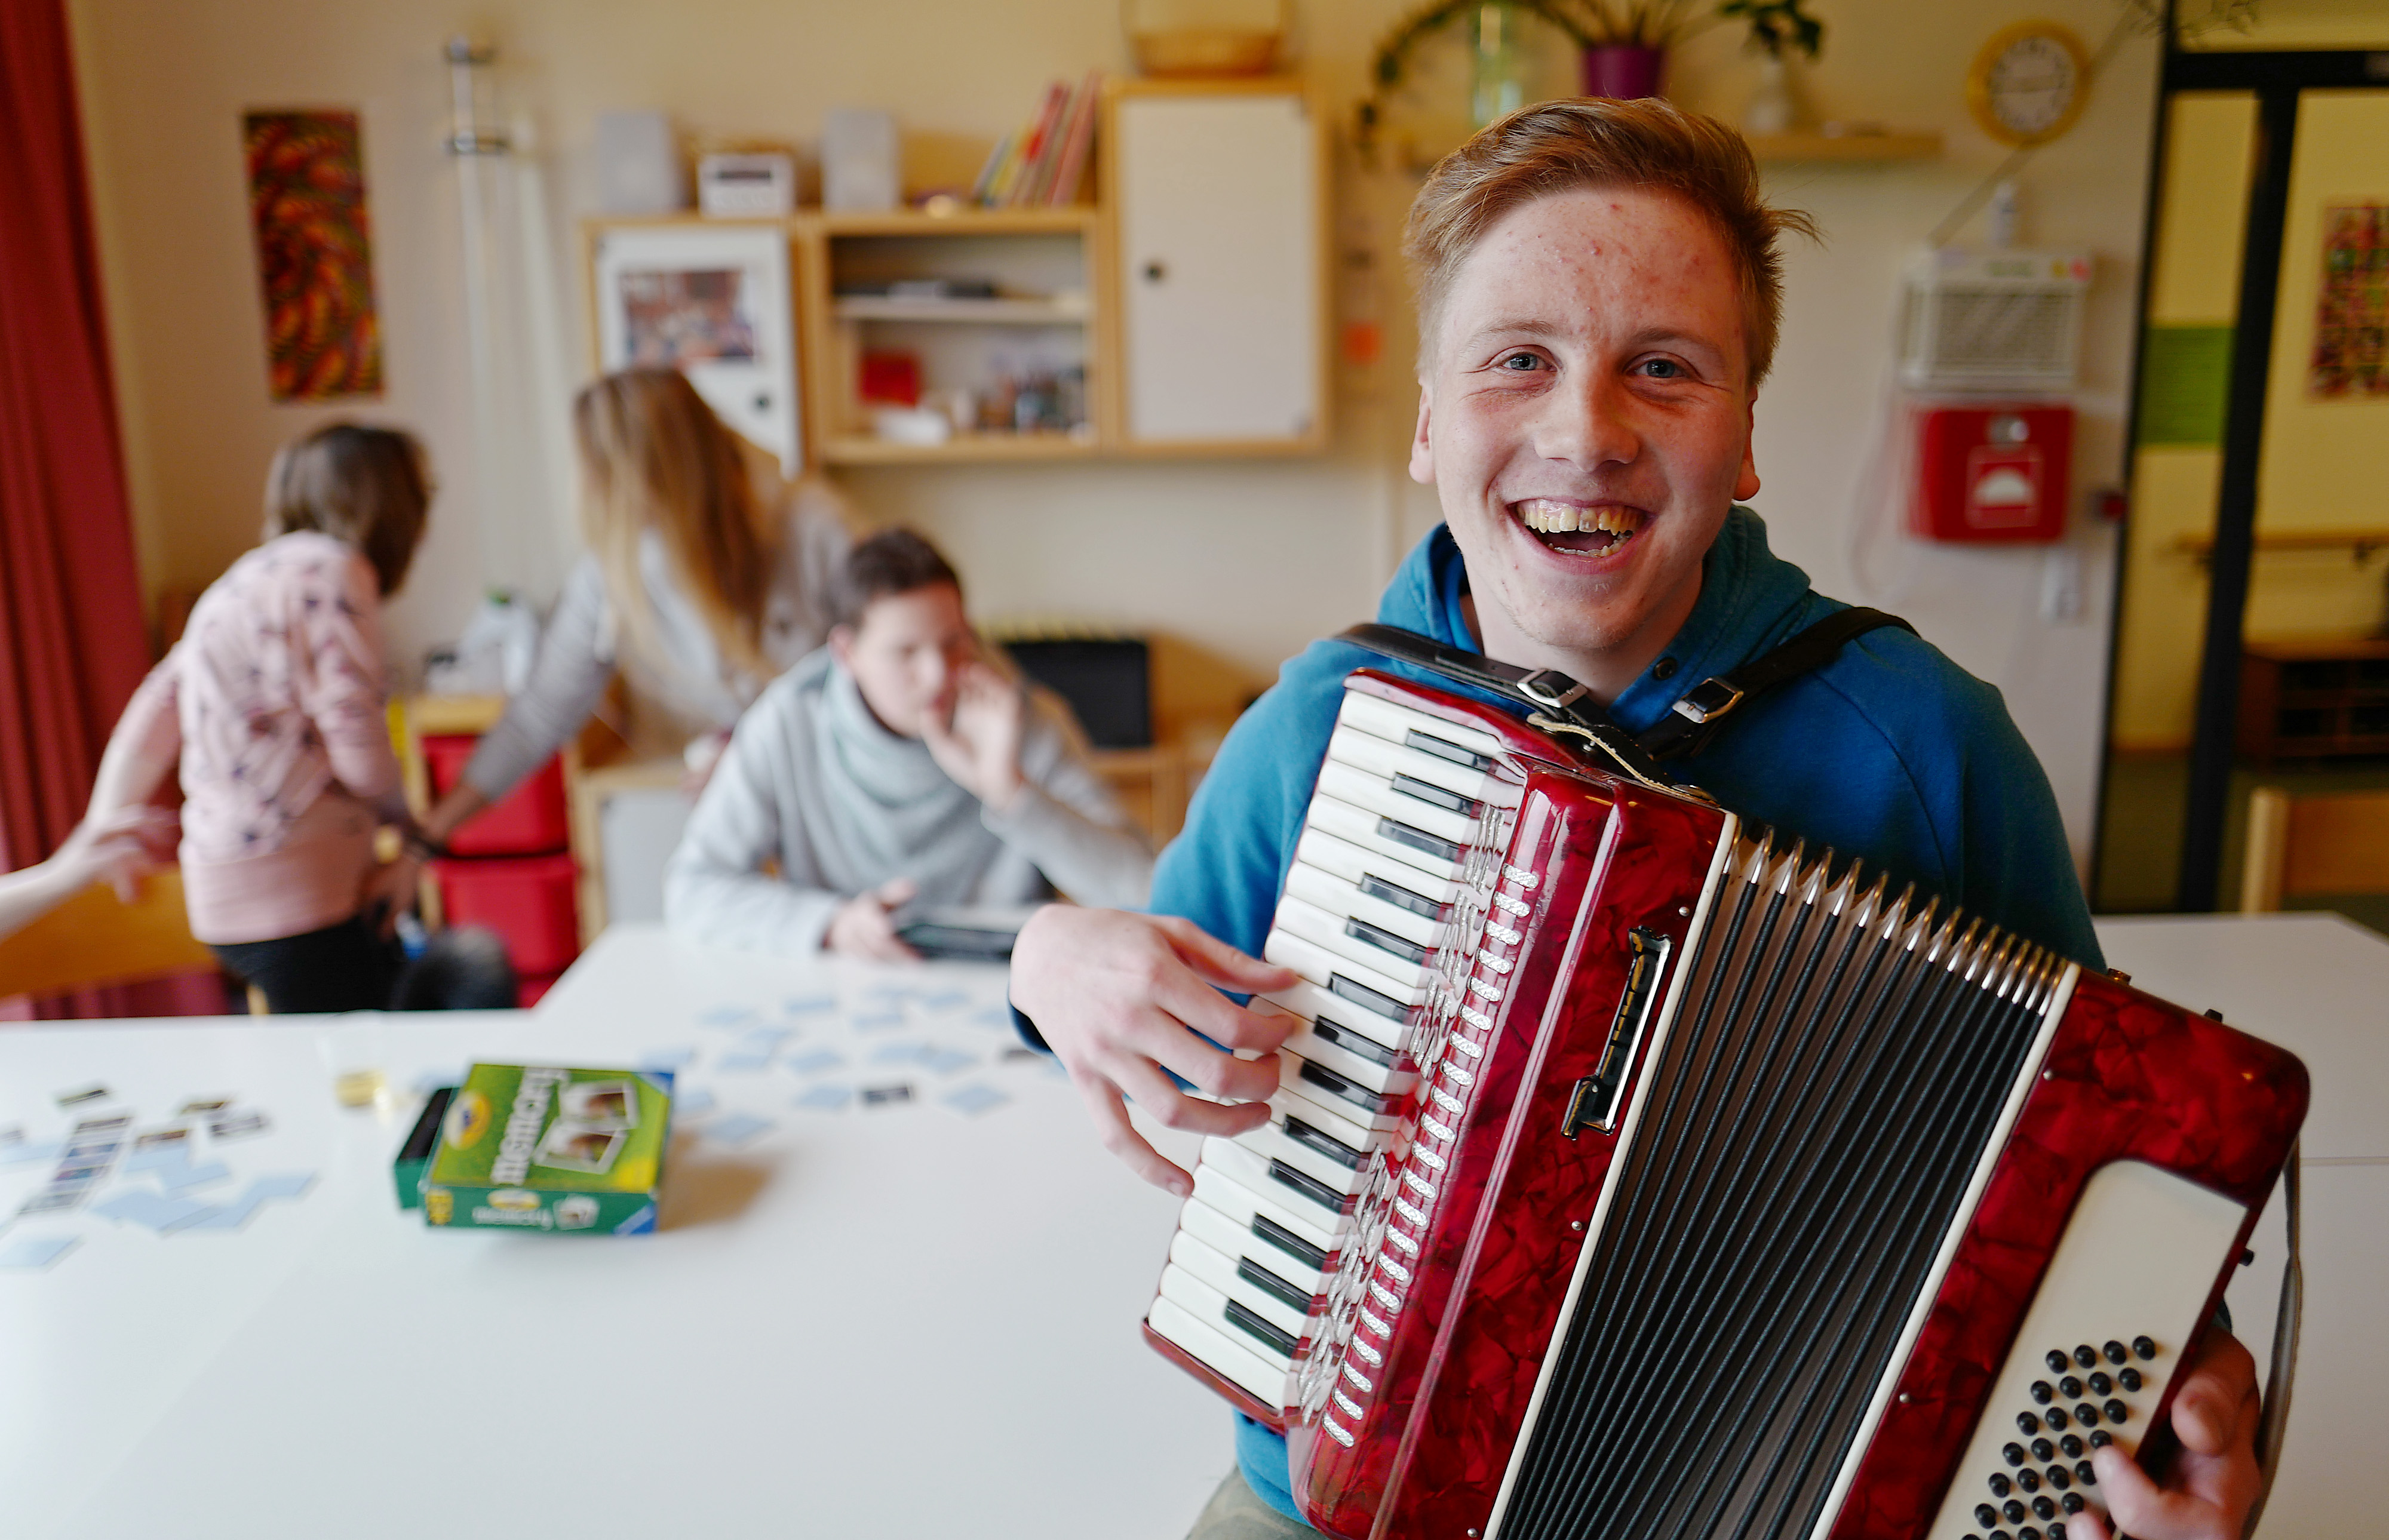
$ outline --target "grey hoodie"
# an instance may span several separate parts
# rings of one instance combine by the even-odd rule
[[[944,774],[922,742],[892,733],[869,711],[852,680],[824,647],[804,658],[764,691],[741,719],[665,871],[665,916],[675,932],[716,946],[791,953],[817,950],[841,904],[898,876],[913,880],[922,904],[1017,905],[1052,897],[1057,889],[1080,902],[1107,907],[1142,908],[1149,889],[1153,858],[1093,769],[1067,707],[1046,692],[1031,690],[1021,755],[1024,788],[1001,817]]]

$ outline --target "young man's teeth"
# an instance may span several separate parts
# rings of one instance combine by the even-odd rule
[[[1586,507],[1539,499],[1524,501],[1515,505],[1521,521],[1532,531],[1548,534],[1602,531],[1620,535],[1632,533],[1636,521],[1631,514],[1606,506]]]

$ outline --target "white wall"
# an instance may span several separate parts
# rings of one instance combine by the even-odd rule
[[[453,169],[438,148],[445,101],[441,40],[463,28],[501,45],[508,103],[535,114],[553,154],[557,249],[573,261],[572,222],[591,209],[586,152],[595,111],[610,107],[664,107],[690,132],[812,141],[828,106],[884,103],[901,114],[914,184],[961,182],[1049,78],[1126,66],[1113,0],[889,0],[865,6],[788,0],[72,0],[141,547],[152,588],[202,586],[252,539],[258,482],[274,446],[333,412],[268,404],[239,159],[238,115],[249,108],[360,106],[390,391],[354,414],[416,426],[431,444],[444,487],[431,543],[391,622],[404,655],[453,634],[485,576],[483,519],[544,516],[475,505]],[[2120,12],[2114,0],[1819,0],[1830,30],[1826,58],[1799,76],[1818,114],[1943,129],[1950,152],[1929,166],[1773,168],[1769,187],[1821,219],[1828,245],[1792,252],[1784,346],[1758,414],[1762,497],[1778,545],[1831,593],[1899,609],[1967,667],[1999,684],[2056,782],[2078,847],[2089,829],[2107,629],[2108,532],[2078,531],[2085,607],[2068,623],[2039,619],[2040,557],[1919,548],[1880,530],[1855,554],[1851,523],[1879,414],[1898,263],[1999,155],[1966,118],[1962,70],[1983,38],[2015,19],[2053,15],[2097,43]],[[1163,628],[1257,681],[1306,639],[1363,616],[1394,556],[1435,518],[1431,496],[1399,478],[1411,413],[1408,319],[1391,267],[1397,225],[1414,183],[1400,170],[1361,172],[1343,157],[1338,245],[1375,253],[1388,362],[1343,375],[1337,448],[1313,461],[879,469],[845,477],[871,517],[918,523],[961,559],[986,615],[1066,612]],[[2155,56],[2153,39],[2134,38],[2096,90],[2081,125],[2025,172],[2031,237],[2099,252],[2077,482],[2116,480]],[[1317,0],[1299,8],[1303,69],[1345,113],[1362,89],[1373,45],[1409,8],[1396,0]],[[1725,34],[1680,49],[1669,89],[1689,105],[1736,115],[1754,74]],[[579,274],[559,274],[579,329]]]

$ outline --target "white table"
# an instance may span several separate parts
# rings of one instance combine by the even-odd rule
[[[608,933],[535,1012],[38,1027],[0,1031],[0,1121],[53,1139],[68,1123],[55,1092],[100,1079],[149,1127],[188,1097],[232,1091],[274,1120],[270,1132],[218,1150],[236,1176],[313,1169],[313,1190],[260,1211],[239,1233],[166,1236],[84,1214],[24,1221],[3,1236],[72,1232],[82,1243],[43,1271],[0,1271],[0,1530],[12,1539],[542,1534],[1178,1537],[1232,1460],[1229,1415],[1218,1401],[1142,1344],[1137,1329],[1173,1228],[1175,1203],[1100,1153],[1069,1085],[1041,1063],[1003,1062],[1010,1029],[971,1016],[1001,1000],[1001,972],[793,964],[687,948],[635,926]],[[430,1231],[393,1203],[389,1161],[415,1114],[412,1099],[380,1113],[337,1106],[336,1073],[379,1066],[397,1087],[470,1060],[614,1064],[682,1045],[701,1050],[684,1084],[712,1088],[722,1106],[674,1144],[660,1233],[634,1240]],[[878,1010],[868,991],[891,983],[967,992],[969,1001],[861,1033],[783,1002],[836,990],[847,1018]],[[770,1068],[741,1075],[710,1068],[741,1030],[696,1024],[719,1006],[747,1006],[799,1028]],[[853,1063],[895,1041],[938,1041],[975,1056],[963,1069],[870,1064],[803,1077],[784,1066],[794,1051],[830,1043]],[[789,1107],[811,1081],[911,1081],[924,1099],[910,1107],[823,1113]],[[707,1139],[704,1126],[736,1110],[773,1118],[773,1129],[735,1149]],[[940,1104],[951,1086],[994,1086],[1011,1100],[975,1116]],[[0,1214],[11,1215],[47,1167],[0,1167]]]
[[[2261,1532],[2267,1540],[2324,1540],[2383,1533],[2384,1495],[2378,1432],[2389,1403],[2389,941],[2333,915],[2285,914],[2273,916],[2113,919],[2097,925],[2109,964],[2133,974],[2134,985],[2193,1009],[2219,1009],[2227,1022],[2300,1054],[2312,1076],[2312,1101],[2303,1134],[2306,1306],[2301,1355],[2280,1472]],[[2284,1243],[2278,1194],[2253,1240],[2258,1260],[2242,1271],[2227,1296],[2238,1331],[2264,1365],[2269,1355]]]
[[[612,931],[533,1013],[34,1027],[0,1031],[0,1127],[63,1128],[54,1091],[101,1078],[149,1126],[187,1096],[234,1091],[275,1118],[274,1132],[222,1150],[237,1173],[316,1169],[308,1195],[262,1211],[240,1234],[163,1237],[84,1215],[40,1225],[84,1239],[45,1271],[0,1276],[0,1528],[14,1537],[401,1536],[517,1534],[1178,1536],[1229,1459],[1226,1418],[1213,1399],[1143,1347],[1133,1329],[1171,1230],[1173,1204],[1095,1152],[1069,1088],[1040,1065],[1000,1062],[1006,1037],[990,1023],[870,1028],[860,1045],[939,1038],[977,1053],[952,1075],[872,1066],[868,1078],[997,1085],[1012,1101],[975,1118],[939,1106],[817,1114],[786,1106],[807,1080],[777,1065],[745,1077],[709,1069],[739,1030],[696,1025],[712,1007],[741,1004],[799,1025],[790,1050],[854,1036],[784,1001],[835,989],[850,1017],[888,982],[966,989],[977,1012],[999,998],[993,971],[806,967],[672,946],[648,928]],[[2332,919],[2105,921],[2108,958],[2146,987],[2292,1047],[2315,1073],[2307,1134],[2307,1349],[2268,1540],[2375,1533],[2380,1504],[2369,1471],[2389,1362],[2377,1313],[2389,1287],[2389,943]],[[330,1095],[336,1073],[377,1065],[399,1086],[472,1058],[615,1063],[685,1044],[703,1055],[688,1081],[777,1126],[735,1150],[696,1137],[676,1146],[662,1233],[632,1241],[428,1232],[391,1205],[388,1162],[412,1111],[343,1112]],[[2260,1229],[2258,1259],[2231,1292],[2243,1336],[2267,1351],[2280,1242]],[[0,1167],[0,1214],[39,1182],[41,1167]]]

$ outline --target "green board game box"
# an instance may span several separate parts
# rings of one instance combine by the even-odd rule
[[[657,1198],[669,1138],[672,1079],[670,1073],[476,1063],[448,1104],[421,1189],[426,1222],[436,1227],[601,1234],[645,1233],[655,1228]]]

